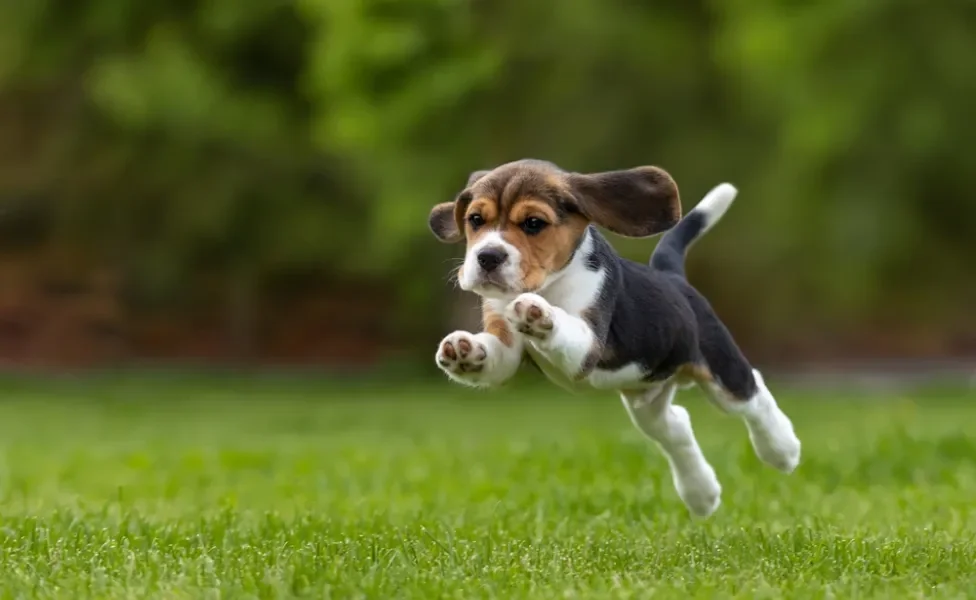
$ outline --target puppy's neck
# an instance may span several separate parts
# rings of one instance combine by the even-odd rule
[[[609,245],[592,224],[585,231],[577,248],[566,267],[548,277],[538,293],[552,304],[561,308],[571,314],[578,315],[595,305],[599,298],[608,276],[613,254]]]

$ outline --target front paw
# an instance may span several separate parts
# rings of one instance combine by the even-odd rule
[[[484,370],[488,354],[487,348],[475,338],[474,334],[462,331],[457,331],[444,338],[438,348],[436,359],[438,365],[446,374],[459,378],[466,378],[475,376]]]
[[[545,341],[552,335],[554,323],[553,316],[553,310],[550,304],[542,297],[531,293],[525,293],[518,297],[505,308],[505,317],[514,329],[536,340]]]

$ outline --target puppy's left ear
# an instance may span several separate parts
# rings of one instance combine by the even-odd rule
[[[573,174],[569,176],[569,184],[578,201],[581,212],[592,221],[617,234],[628,237],[647,237],[670,229],[681,219],[682,211],[677,185],[669,174],[661,168],[646,166],[629,169],[590,174]]]
[[[471,198],[470,187],[483,177],[491,172],[487,170],[481,170],[470,173],[465,189],[454,202],[446,202],[435,205],[431,211],[428,222],[429,228],[439,240],[445,243],[455,243],[460,241],[464,238],[463,227],[463,215]]]

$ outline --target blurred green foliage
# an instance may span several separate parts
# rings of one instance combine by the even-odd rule
[[[278,274],[296,269],[324,270],[330,277],[388,279],[407,311],[430,304],[431,290],[442,291],[452,250],[438,245],[425,229],[429,206],[452,197],[472,170],[527,156],[550,159],[572,170],[596,170],[655,163],[669,169],[682,187],[686,209],[720,180],[736,182],[742,192],[733,212],[690,257],[693,277],[730,319],[741,318],[768,334],[800,319],[811,330],[869,320],[937,326],[972,317],[976,247],[976,119],[976,4],[960,0],[932,3],[918,0],[790,2],[781,0],[661,1],[602,0],[33,0],[0,5],[0,112],[30,115],[39,147],[0,174],[0,191],[8,208],[41,203],[54,232],[117,264],[146,297],[161,297],[184,286],[190,273],[229,272],[245,296]],[[629,257],[646,258],[654,242],[613,240]],[[431,311],[422,326],[437,327],[439,318]],[[9,138],[3,155],[18,155]]]

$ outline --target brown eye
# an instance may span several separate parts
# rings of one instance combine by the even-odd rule
[[[530,217],[521,223],[521,229],[528,235],[535,235],[542,231],[549,224],[545,221],[536,217]]]
[[[473,229],[477,229],[484,225],[485,223],[484,219],[481,215],[477,214],[473,214],[468,217],[469,223]]]

